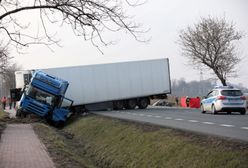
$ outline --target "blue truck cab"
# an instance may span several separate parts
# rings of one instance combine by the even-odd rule
[[[69,84],[67,81],[49,75],[41,71],[35,71],[33,75],[29,84],[25,88],[20,101],[20,106],[17,112],[17,116],[25,115],[28,113],[32,113],[45,118],[56,123],[65,122],[70,112],[70,108],[74,102],[69,99],[64,97]]]

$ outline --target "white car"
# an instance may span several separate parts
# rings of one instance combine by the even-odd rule
[[[210,111],[214,114],[216,114],[219,112],[226,112],[230,114],[232,112],[240,112],[240,114],[245,115],[247,105],[246,98],[243,94],[241,90],[234,88],[230,86],[223,86],[219,87],[215,87],[212,91],[210,91],[205,98],[204,96],[201,102],[201,109],[202,113],[205,113],[206,111]]]

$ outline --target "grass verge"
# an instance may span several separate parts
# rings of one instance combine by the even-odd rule
[[[123,167],[127,168],[135,167],[146,168],[160,167],[181,168],[185,167],[198,168],[220,167],[231,168],[236,167],[240,168],[247,167],[248,163],[248,144],[243,142],[235,142],[228,140],[185,132],[154,126],[123,121],[93,115],[78,119],[60,130],[41,124],[35,124],[34,128],[38,135],[43,141],[57,165],[57,167],[73,167],[77,168],[82,167]]]
[[[1,135],[3,131],[6,127],[7,123],[6,124],[7,115],[1,108],[0,110],[0,138],[1,140]]]

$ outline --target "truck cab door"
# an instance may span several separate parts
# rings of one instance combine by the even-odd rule
[[[62,101],[59,107],[55,107],[55,109],[54,109],[52,118],[54,122],[55,121],[57,122],[61,121],[65,122],[68,117],[70,116],[71,109],[72,103],[73,105],[73,100],[69,99],[65,97],[62,97]]]
[[[72,103],[73,105],[73,100],[70,99],[65,97],[62,97],[62,102],[61,100],[60,108],[69,109],[71,109]]]

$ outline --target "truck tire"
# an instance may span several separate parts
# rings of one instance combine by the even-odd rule
[[[137,103],[136,99],[130,99],[126,101],[125,108],[128,109],[135,109],[135,108],[137,104]]]
[[[20,117],[22,118],[26,118],[27,117],[27,113],[23,111],[20,112]]]
[[[21,117],[21,109],[18,109],[16,112],[16,117]]]
[[[114,109],[117,110],[122,110],[124,107],[124,101],[122,100],[117,100],[119,101],[115,101],[114,104]]]
[[[56,128],[61,129],[65,126],[65,121],[59,120],[61,121],[53,121],[53,124]]]
[[[138,102],[138,106],[140,109],[144,109],[147,108],[147,107],[149,104],[150,103],[149,98],[140,98]]]

